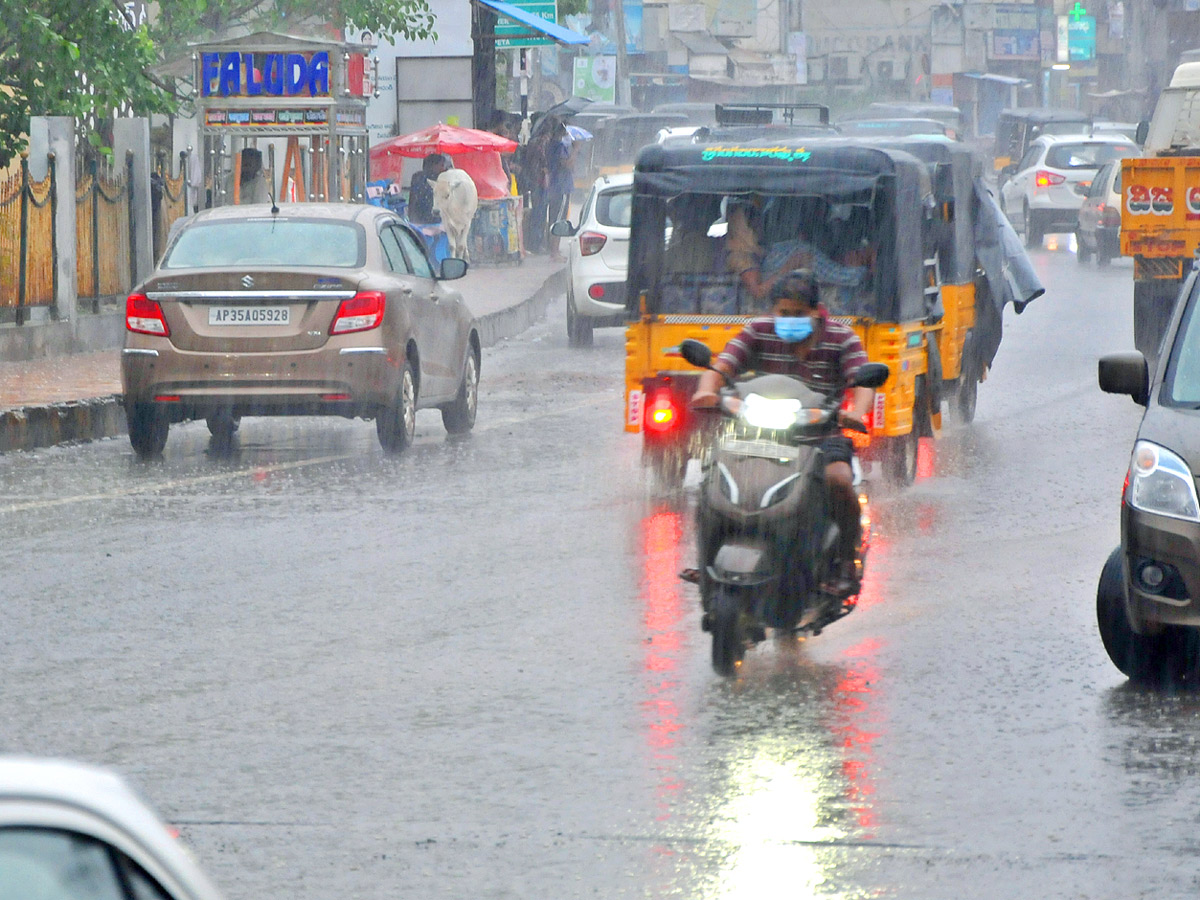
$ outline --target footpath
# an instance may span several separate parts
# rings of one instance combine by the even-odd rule
[[[0,361],[0,452],[32,449],[70,442],[95,440],[125,434],[127,429],[120,393],[120,347],[115,346],[82,353],[49,357],[27,362]],[[485,348],[519,334],[543,317],[550,302],[566,291],[566,271],[561,264],[539,256],[528,256],[520,266],[472,268],[456,285],[477,319],[482,344]],[[120,309],[101,314],[123,318],[123,303]]]

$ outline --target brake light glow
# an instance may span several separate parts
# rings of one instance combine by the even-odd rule
[[[871,434],[874,430],[874,408],[866,412],[862,419],[868,431],[866,434],[850,429],[842,429],[843,435],[851,440],[855,450],[863,450],[871,445]],[[849,410],[853,408],[853,396],[847,396],[840,409]]]
[[[1066,180],[1065,176],[1044,170],[1038,170],[1035,174],[1035,184],[1039,187],[1046,187],[1063,184]]]
[[[589,231],[585,231],[579,235],[579,246],[581,256],[589,256],[600,252],[607,240],[607,236],[603,234]]]
[[[127,296],[126,309],[126,324],[128,330],[137,333],[159,336],[169,336],[170,332],[159,303],[150,299],[143,294],[134,293]]]
[[[374,329],[382,323],[385,307],[385,294],[377,291],[360,291],[352,298],[342,301],[330,329],[330,334],[343,334]]]
[[[678,425],[680,417],[679,412],[668,392],[659,392],[646,408],[645,421],[646,428],[654,432],[663,433],[671,430]]]

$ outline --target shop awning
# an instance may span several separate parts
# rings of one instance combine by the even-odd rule
[[[519,22],[537,32],[563,44],[577,45],[590,43],[590,38],[558,24],[540,17],[521,8],[501,0],[474,0],[477,2],[492,9],[501,15]]]

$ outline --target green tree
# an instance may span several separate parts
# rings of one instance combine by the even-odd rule
[[[150,34],[166,58],[171,59],[185,53],[187,43],[222,37],[231,30],[268,31],[300,34],[311,33],[325,25],[340,30],[349,25],[372,32],[386,39],[399,38],[413,40],[436,36],[433,14],[426,0],[159,0],[159,13],[151,27]]]
[[[24,145],[30,115],[105,116],[130,105],[141,112],[162,111],[171,107],[171,97],[148,73],[157,56],[145,27],[134,29],[122,19],[115,0],[0,0],[0,167],[8,164]]]

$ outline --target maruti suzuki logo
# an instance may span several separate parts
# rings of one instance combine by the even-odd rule
[[[255,285],[254,279],[249,275],[245,275],[241,280],[243,287],[247,289],[251,289]]]

